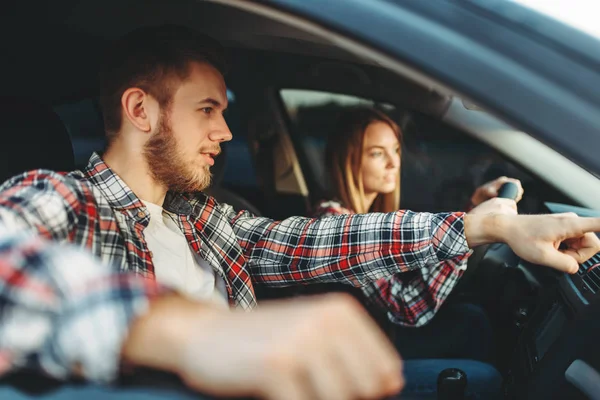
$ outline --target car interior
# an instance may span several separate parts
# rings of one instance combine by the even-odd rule
[[[371,52],[311,25],[246,2],[180,0],[167,2],[157,0],[135,1],[106,0],[101,2],[65,0],[40,4],[36,13],[31,13],[26,2],[12,2],[1,18],[3,71],[0,77],[0,114],[5,129],[0,137],[0,182],[29,169],[42,168],[64,171],[85,167],[92,151],[102,151],[105,143],[100,109],[97,102],[96,66],[105,44],[137,26],[170,23],[188,26],[214,37],[225,46],[229,63],[226,79],[230,104],[226,118],[235,139],[227,143],[213,170],[214,182],[208,193],[220,201],[276,220],[295,215],[309,216],[314,205],[326,196],[328,183],[324,173],[324,145],[338,112],[350,106],[366,105],[385,111],[397,121],[403,130],[401,208],[433,212],[464,210],[475,187],[503,175],[520,179],[526,192],[518,207],[521,213],[561,212],[567,210],[593,215],[600,186],[596,177],[542,143],[479,107],[475,102],[424,75],[391,67]],[[574,354],[598,352],[585,347],[593,339],[582,337],[570,343],[565,332],[585,327],[598,331],[597,322],[579,314],[585,305],[594,306],[593,295],[600,290],[600,275],[582,273],[571,278],[519,260],[505,245],[492,245],[472,256],[467,275],[447,302],[468,300],[483,305],[491,319],[495,335],[495,365],[505,379],[506,398],[541,398],[549,388],[543,384],[553,377],[562,381],[563,366],[577,358]],[[257,290],[260,299],[296,296],[307,292],[295,289]],[[585,398],[573,385],[561,384],[560,389],[569,398]],[[309,292],[344,290],[324,285]],[[599,260],[592,259],[586,268],[594,265]],[[600,357],[587,354],[597,363]]]

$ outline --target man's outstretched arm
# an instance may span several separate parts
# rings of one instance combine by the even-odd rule
[[[359,286],[400,273],[423,268],[464,255],[472,248],[488,243],[501,242],[508,244],[520,257],[528,261],[572,273],[577,270],[578,262],[582,262],[600,250],[600,240],[591,232],[600,232],[600,218],[583,218],[572,215],[500,215],[496,213],[469,215],[462,213],[417,213],[405,210],[385,214],[379,213],[334,216],[317,219],[294,217],[281,221],[255,217],[245,212],[237,213],[225,204],[221,209],[229,219],[251,269],[253,280],[261,284],[276,286],[286,286],[299,283],[315,283],[338,282]],[[560,245],[567,246],[567,250],[559,250]]]

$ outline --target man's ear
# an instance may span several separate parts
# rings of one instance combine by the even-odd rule
[[[158,118],[154,114],[158,113],[158,105],[154,98],[141,89],[137,88],[128,88],[123,94],[121,98],[121,104],[123,112],[123,117],[127,119],[129,123],[139,130],[146,133],[152,132],[153,125]]]

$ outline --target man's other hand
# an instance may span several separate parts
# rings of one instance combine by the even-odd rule
[[[129,361],[172,371],[180,375],[188,386],[206,394],[221,396],[249,396],[267,399],[350,399],[379,398],[398,393],[404,385],[401,360],[393,346],[357,301],[346,295],[332,294],[290,301],[265,302],[254,312],[226,311],[193,305],[182,299],[175,301],[183,304],[164,307],[162,311],[154,307],[153,321],[133,327],[154,335],[153,342],[143,343],[144,337],[133,338],[135,331],[130,336],[125,353]],[[149,359],[150,348],[156,353]],[[157,336],[156,329],[166,332]]]

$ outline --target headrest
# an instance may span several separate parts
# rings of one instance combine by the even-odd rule
[[[220,148],[221,146],[221,153],[216,157],[214,161],[215,161],[214,165],[210,169],[213,177],[211,186],[219,186],[222,182],[224,176],[226,165],[226,156],[227,158],[226,150],[227,146],[226,143],[221,143]]]
[[[66,128],[60,118],[51,107],[37,102],[15,97],[0,97],[0,184],[11,177],[29,170],[45,168],[56,171],[70,171],[75,168],[74,155],[70,138]]]

